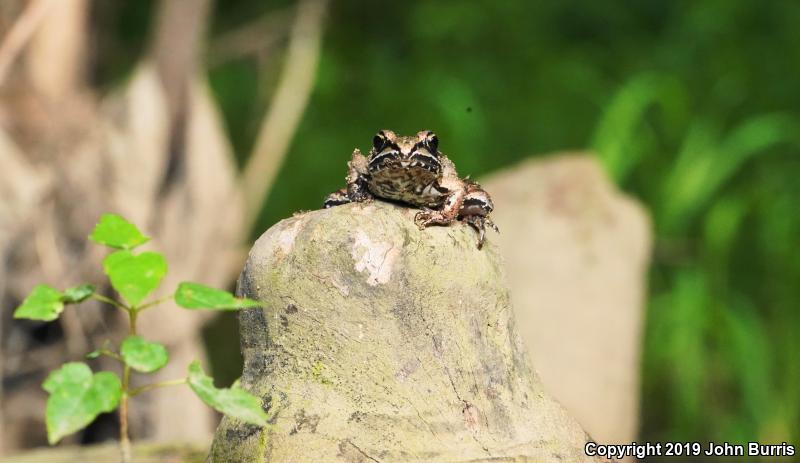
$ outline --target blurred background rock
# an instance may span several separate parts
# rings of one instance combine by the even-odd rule
[[[800,3],[734,0],[581,2],[576,0],[451,2],[443,0],[332,2],[323,1],[189,0],[110,2],[82,0],[4,0],[0,6],[0,305],[2,444],[5,452],[44,444],[42,379],[50,369],[95,347],[122,326],[111,313],[86,304],[53,327],[11,321],[11,312],[36,282],[64,285],[98,279],[100,252],[84,240],[100,212],[120,212],[141,226],[168,257],[171,282],[186,278],[221,286],[232,284],[251,240],[271,224],[297,210],[318,208],[324,195],[342,185],[346,160],[354,147],[367,148],[374,132],[387,127],[403,133],[432,128],[461,173],[484,179],[512,202],[511,180],[533,169],[530,179],[566,192],[566,207],[583,227],[570,228],[535,207],[547,203],[549,189],[532,185],[528,209],[510,213],[531,217],[488,239],[531,253],[509,255],[509,267],[541,272],[556,262],[551,284],[533,293],[534,306],[515,308],[530,315],[532,333],[560,307],[598,307],[625,318],[621,325],[597,319],[600,337],[587,340],[586,362],[606,333],[606,348],[627,345],[627,353],[607,360],[626,376],[609,391],[583,391],[589,405],[629,387],[639,399],[614,421],[628,431],[607,439],[798,442],[800,413],[800,181],[800,96],[794,76],[800,75]],[[179,369],[192,357],[207,355],[216,377],[232,381],[239,371],[234,318],[201,320],[168,310],[147,328],[169,344]],[[137,437],[204,439],[216,421],[191,399],[169,390],[145,403],[133,429]],[[584,201],[615,201],[619,191],[639,201],[647,212],[622,204],[629,229],[620,235],[603,226],[603,216],[582,209]],[[540,365],[543,378],[572,378],[567,393],[552,391],[581,419],[572,398],[581,394],[579,369],[566,361]],[[592,271],[572,266],[587,254],[609,264],[609,272],[629,272],[628,289],[594,279]],[[523,161],[564,149],[587,149],[594,161],[532,167]],[[71,442],[93,442],[115,436],[113,419],[102,420]],[[548,226],[551,233],[561,228],[586,244],[586,230],[599,230],[580,255],[565,237],[536,231]],[[557,335],[549,348],[530,341],[534,359],[558,354]],[[540,260],[543,248],[564,251],[561,261]],[[602,420],[587,411],[583,423],[589,430]],[[640,279],[649,255],[651,259],[645,290]],[[509,211],[497,200],[498,219]],[[580,315],[566,326],[587,325]]]

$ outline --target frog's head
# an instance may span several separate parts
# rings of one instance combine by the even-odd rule
[[[369,171],[374,172],[388,168],[393,169],[423,169],[437,174],[441,172],[442,166],[440,158],[441,154],[438,150],[438,137],[431,131],[420,131],[414,136],[399,136],[390,130],[380,130],[373,139],[373,147],[370,151],[368,161]]]

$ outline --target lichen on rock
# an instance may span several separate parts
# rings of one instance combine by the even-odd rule
[[[498,252],[490,239],[481,251],[477,249],[475,231],[462,223],[419,230],[413,222],[415,210],[377,201],[366,204],[351,204],[302,214],[282,221],[264,233],[252,249],[239,281],[239,293],[262,301],[264,306],[240,314],[242,352],[245,364],[241,386],[261,396],[271,419],[269,428],[259,429],[226,417],[218,429],[208,462],[428,461],[433,462],[518,461],[591,461],[582,451],[588,437],[557,403],[544,393],[517,334]]]

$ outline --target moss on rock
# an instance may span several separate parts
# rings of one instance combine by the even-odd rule
[[[245,364],[241,385],[261,396],[272,418],[269,428],[260,429],[225,417],[217,431],[209,462],[425,461],[588,461],[582,450],[588,436],[542,389],[516,331],[500,258],[491,238],[483,250],[477,250],[475,231],[463,224],[418,230],[413,221],[414,210],[377,201],[304,213],[283,221],[266,231],[254,246],[239,281],[239,293],[262,301],[265,307],[240,313],[242,351]]]

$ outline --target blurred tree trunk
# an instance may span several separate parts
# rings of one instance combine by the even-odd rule
[[[0,358],[5,397],[0,397],[2,439],[7,450],[45,444],[43,417],[45,395],[38,386],[47,373],[65,361],[78,359],[108,338],[118,342],[124,335],[120,315],[91,301],[77,310],[66,310],[57,324],[44,328],[39,324],[9,321],[13,310],[36,283],[45,282],[57,287],[104,280],[99,263],[106,252],[85,239],[101,213],[119,212],[154,237],[150,248],[163,252],[171,266],[160,296],[173,289],[180,280],[191,280],[225,288],[239,271],[252,217],[245,216],[244,197],[230,147],[199,62],[211,9],[211,0],[166,0],[160,3],[150,53],[137,67],[125,87],[103,98],[87,83],[87,69],[90,3],[85,0],[36,0],[3,2],[1,27],[7,29],[23,21],[18,48],[9,58],[8,76],[0,81],[0,285]],[[174,388],[135,398],[133,425],[134,437],[201,439],[211,434],[213,417],[186,389]],[[325,0],[302,0],[297,8],[290,43],[284,64],[287,69],[276,91],[293,93],[296,97],[276,110],[289,112],[289,120],[299,119],[314,81]],[[156,376],[164,379],[183,376],[190,360],[203,357],[199,331],[203,316],[167,307],[144,315],[139,324],[147,337],[167,344],[172,362]],[[277,168],[297,127],[295,122],[274,135],[262,132],[258,138],[283,140],[252,156],[268,160],[256,163],[257,168]],[[95,439],[115,436],[114,423],[107,422],[94,431]],[[113,370],[117,366],[99,359],[96,366]],[[268,181],[258,185],[262,198],[270,186]],[[298,80],[297,72],[311,77]]]
[[[163,86],[166,97],[171,126],[175,127],[175,120],[186,113],[187,99],[192,78],[197,74],[198,58],[206,32],[211,0],[172,0],[159,3],[160,9],[158,15],[151,54]]]
[[[37,30],[29,47],[25,62],[28,79],[35,91],[50,100],[59,101],[74,95],[85,84],[89,3],[85,0],[35,0],[45,3],[48,10]]]

